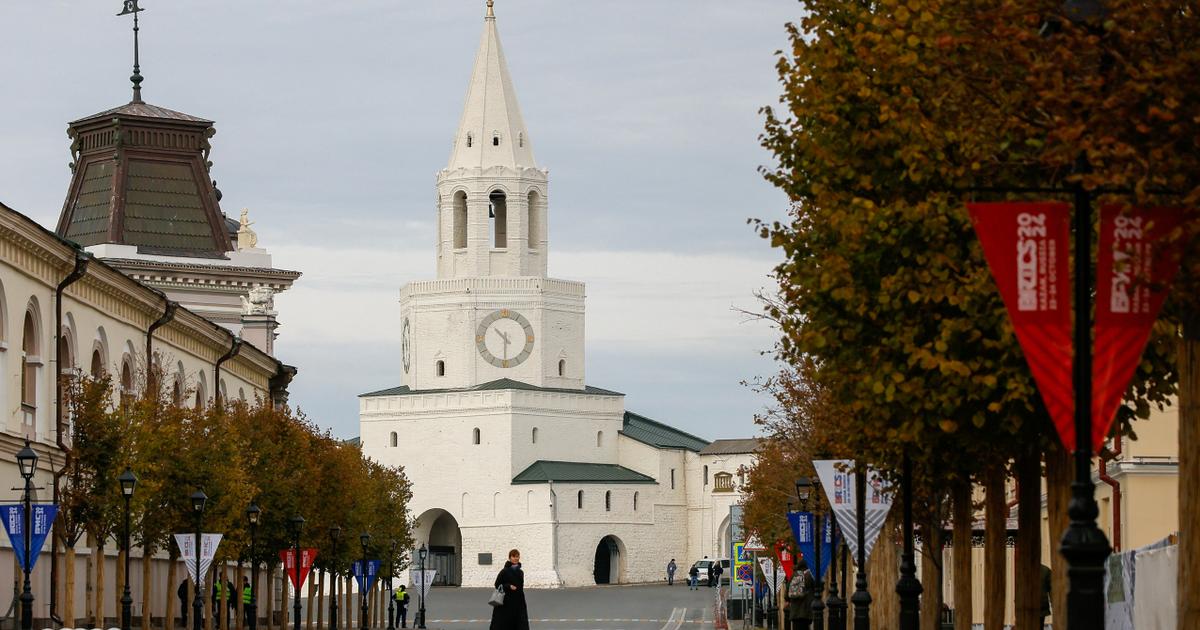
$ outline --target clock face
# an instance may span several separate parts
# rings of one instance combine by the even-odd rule
[[[512,310],[504,309],[491,313],[479,323],[476,334],[476,346],[484,360],[496,367],[505,368],[515,367],[523,362],[531,355],[535,339],[531,324],[524,316]]]
[[[402,325],[402,360],[404,372],[409,373],[411,366],[412,343],[411,338],[411,329],[409,319],[405,318]]]

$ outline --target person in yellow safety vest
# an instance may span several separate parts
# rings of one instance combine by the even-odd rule
[[[253,614],[252,609],[252,591],[249,577],[243,576],[242,598],[244,623],[248,628],[251,624]]]
[[[399,590],[394,592],[394,598],[396,602],[397,610],[401,628],[406,628],[407,609],[410,597],[406,591],[404,585],[400,585]]]
[[[225,581],[221,575],[212,583],[212,600],[211,604],[214,621],[216,628],[221,628],[221,617],[220,613],[222,605],[222,597],[226,592]]]

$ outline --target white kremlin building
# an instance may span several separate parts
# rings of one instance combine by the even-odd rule
[[[520,548],[528,586],[548,586],[664,581],[667,562],[675,557],[681,580],[695,559],[729,557],[729,516],[757,442],[753,439],[710,442],[626,410],[624,394],[585,384],[585,284],[548,277],[549,172],[537,166],[498,36],[495,16],[490,5],[448,167],[437,174],[438,209],[437,279],[409,283],[400,292],[402,386],[360,396],[360,438],[365,455],[384,464],[402,466],[412,483],[415,544],[429,546],[428,568],[438,569],[437,583],[490,587],[510,548]]]

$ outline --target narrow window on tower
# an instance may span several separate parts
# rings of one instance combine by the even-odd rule
[[[601,447],[603,443],[603,433],[602,431],[598,431],[596,437],[596,445],[597,447]]]
[[[605,511],[611,511],[611,491],[606,491],[605,496]]]
[[[491,220],[494,243],[495,248],[507,248],[507,219],[506,196],[502,191],[494,191],[489,195],[490,207],[489,216]]]
[[[478,446],[481,442],[481,433],[479,428],[474,428],[473,433],[473,444]]]
[[[473,146],[473,138],[472,134],[468,133],[466,137],[466,146],[469,148]]]
[[[635,492],[633,496],[633,510],[636,511],[638,510],[638,505],[639,493]]]
[[[398,436],[397,432],[390,432],[390,447],[398,447]]]
[[[565,359],[560,359],[558,366],[558,374],[560,377],[565,376],[566,364]]]
[[[675,476],[675,470],[673,467],[670,471],[670,482],[671,488],[673,491],[676,487]]]
[[[524,141],[523,132],[518,134],[518,139],[519,147],[523,148],[524,144]]]
[[[494,132],[493,137],[493,146],[499,146],[500,144],[500,136],[498,132]]]
[[[453,228],[454,248],[461,249],[467,247],[467,228],[468,220],[467,197],[465,192],[461,191],[454,194],[453,203]]]
[[[532,191],[528,194],[527,201],[527,214],[528,218],[527,227],[527,246],[531,249],[537,249],[539,245],[539,236],[540,200],[539,195],[536,191]]]
[[[535,444],[537,443],[538,435],[538,427],[533,427],[531,433],[531,442]]]
[[[582,490],[577,491],[577,509],[583,509],[583,496],[584,494]]]
[[[445,375],[445,364],[443,360],[438,360],[435,365],[435,370],[436,376],[441,377]]]

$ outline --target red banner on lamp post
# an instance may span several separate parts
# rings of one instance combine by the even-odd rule
[[[1101,208],[1096,290],[1095,352],[1093,364],[1092,437],[1093,448],[1100,449],[1115,418],[1115,412],[1129,385],[1149,338],[1150,332],[1169,291],[1169,286],[1179,268],[1180,241],[1171,242],[1166,238],[1181,223],[1183,212],[1176,209],[1152,208],[1125,208],[1119,205],[1106,205]]]
[[[778,561],[778,565],[782,570],[786,580],[790,580],[794,569],[794,559],[788,545],[782,541],[775,544],[775,553]]]
[[[314,548],[304,548],[300,550],[301,554],[299,572],[295,561],[295,549],[287,549],[279,552],[280,558],[289,577],[294,587],[298,591],[305,581],[312,568],[318,550]]]
[[[1064,444],[1074,446],[1073,391],[1072,367],[1073,363],[1069,254],[1070,206],[1059,202],[997,202],[967,204],[976,233],[981,243],[992,275],[999,289],[1019,342],[1052,420]]]

